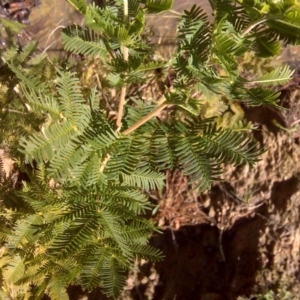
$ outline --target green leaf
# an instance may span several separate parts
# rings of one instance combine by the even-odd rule
[[[145,16],[143,10],[140,9],[136,14],[134,17],[134,20],[130,22],[129,29],[129,34],[132,35],[138,35],[142,33],[144,29],[145,25]]]
[[[47,294],[52,298],[50,299],[69,300],[69,297],[66,290],[66,282],[63,277],[59,276],[55,275],[57,276],[51,276],[51,278],[47,287],[46,294]]]
[[[98,286],[103,287],[104,283],[104,281],[102,278],[102,272],[104,264],[104,261],[108,259],[111,254],[111,249],[108,247],[104,248],[101,244],[101,246],[94,250],[93,250],[93,246],[90,246],[93,251],[88,257],[86,257],[85,262],[80,273],[80,280],[82,287],[90,290],[93,288]]]
[[[53,95],[45,95],[43,94],[39,91],[37,92],[33,89],[23,84],[21,84],[21,89],[35,114],[49,114],[51,119],[52,120],[49,120],[54,122],[58,121],[61,117],[61,113],[58,101],[57,100]],[[52,123],[51,122],[48,124],[50,125]]]
[[[294,72],[294,70],[290,70],[289,66],[285,65],[287,66],[280,66],[266,74],[263,75],[252,81],[248,81],[248,83],[252,84],[271,85],[283,85],[290,81]]]
[[[35,160],[39,163],[46,162],[50,161],[54,154],[56,150],[61,148],[65,146],[71,137],[75,137],[78,133],[72,122],[64,121],[60,123],[56,123],[48,128],[42,130],[43,133],[37,133],[33,134],[28,138],[22,138],[20,145],[20,151],[24,153],[28,162]]]
[[[209,49],[212,40],[211,25],[208,20],[207,16],[202,9],[194,5],[190,11],[184,11],[184,13],[181,17],[178,26],[179,47],[179,51],[188,51],[194,54],[203,61],[206,61]]]
[[[164,185],[164,182],[165,176],[162,174],[152,171],[147,168],[140,168],[130,174],[121,174],[122,178],[123,184],[131,186],[139,187],[145,190],[152,190],[157,189],[161,190]]]
[[[42,217],[38,215],[30,215],[26,218],[22,219],[17,222],[9,238],[10,247],[15,248],[19,248],[21,249],[32,243],[36,239],[35,232],[36,230],[30,225],[34,224],[38,224],[42,221]]]
[[[271,57],[279,54],[280,53],[281,45],[279,40],[278,39],[278,35],[276,32],[272,32],[272,31],[268,29],[263,31],[258,31],[258,33],[254,33],[255,39],[253,43],[252,48],[260,57]]]
[[[49,253],[53,256],[64,258],[68,257],[70,254],[74,254],[78,253],[82,247],[92,242],[95,231],[99,229],[99,224],[97,220],[97,217],[93,217],[92,210],[95,206],[91,205],[85,212],[85,215],[82,217],[74,219],[76,220],[70,226],[60,234],[56,236],[49,248]]]
[[[17,255],[12,258],[11,259],[9,263],[6,267],[4,267],[3,277],[8,284],[10,284],[14,283],[19,280],[22,276],[25,270],[25,267],[24,262],[20,256],[18,255]]]
[[[141,72],[145,72],[154,70],[166,68],[167,66],[166,62],[162,61],[162,62],[157,61],[154,61],[143,64],[139,65],[140,66],[136,69]]]
[[[145,3],[145,7],[147,8],[148,13],[158,13],[171,9],[173,5],[173,0],[143,0],[142,3]]]
[[[111,297],[116,297],[119,295],[122,288],[125,284],[125,277],[123,268],[120,267],[116,258],[113,254],[109,260],[104,261],[101,272],[102,273],[102,277],[105,283],[105,285],[103,285],[103,289],[106,294]]]
[[[100,35],[92,30],[87,28],[83,29],[83,28],[77,25],[73,25],[66,28],[62,31],[62,39],[65,50],[70,51],[76,54],[80,54],[93,57],[99,56],[103,58],[108,54],[106,47]]]
[[[80,12],[80,13],[85,14],[87,6],[87,4],[86,0],[67,0],[74,8]]]
[[[191,137],[182,135],[178,137],[176,143],[176,148],[175,152],[177,157],[180,164],[180,167],[185,175],[189,177],[189,183],[195,183],[197,188],[201,190],[209,189],[212,181],[217,179],[217,176],[221,174],[220,165],[215,162],[213,162],[209,155],[205,153],[201,153],[201,150],[199,148],[199,144]]]
[[[14,32],[14,33],[18,33],[23,29],[25,28],[25,25],[20,23],[20,22],[10,20],[6,18],[1,17],[0,20],[0,24],[8,28]]]
[[[269,105],[276,105],[279,99],[280,92],[278,92],[261,87],[257,87],[253,88],[249,88],[246,92],[246,96],[241,100],[244,101],[250,105],[255,105],[253,106],[260,105],[264,105],[262,104]]]

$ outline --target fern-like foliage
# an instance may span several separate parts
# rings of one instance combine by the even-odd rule
[[[70,284],[81,284],[83,288],[91,289],[100,285],[109,296],[116,296],[124,283],[125,277],[125,271],[137,257],[154,260],[160,257],[159,252],[147,245],[147,235],[156,228],[149,221],[137,216],[150,208],[146,197],[136,187],[119,184],[112,184],[108,186],[94,185],[94,189],[65,189],[63,185],[56,189],[49,187],[46,178],[42,178],[46,173],[45,169],[41,166],[32,184],[25,189],[24,197],[33,212],[23,216],[16,224],[14,230],[8,237],[8,248],[13,247],[20,257],[23,265],[16,265],[16,277],[11,277],[12,267],[11,263],[3,263],[3,276],[10,276],[8,281],[17,284],[34,284],[39,285],[47,281],[43,291],[54,299],[67,299],[63,288]],[[34,250],[28,253],[29,249]],[[7,256],[3,258],[7,261]],[[148,176],[153,174],[144,174]]]
[[[108,117],[102,87],[84,86],[79,75],[72,68],[54,67],[45,54],[35,55],[37,47],[33,42],[20,49],[13,43],[1,54],[0,75],[0,88],[5,92],[1,99],[1,121],[16,124],[13,132],[4,124],[0,131],[1,143],[11,147],[12,136],[17,135],[20,165],[36,166],[28,174],[30,181],[18,192],[3,185],[6,199],[1,201],[1,217],[5,224],[0,238],[5,243],[0,256],[1,275],[13,299],[41,299],[45,293],[53,299],[67,299],[66,287],[73,284],[89,290],[100,286],[108,296],[117,297],[125,281],[126,272],[137,258],[155,260],[162,258],[161,252],[148,245],[148,236],[158,228],[143,216],[152,209],[145,192],[164,188],[165,170],[180,168],[197,191],[209,189],[213,181],[221,179],[223,163],[253,166],[263,151],[250,135],[251,124],[244,121],[243,105],[276,105],[279,94],[273,86],[286,83],[294,73],[287,67],[279,67],[249,79],[240,69],[238,63],[247,51],[252,50],[261,56],[273,56],[279,52],[282,43],[299,44],[298,22],[300,25],[299,5],[297,1],[260,1],[210,0],[215,16],[212,23],[200,7],[195,6],[182,14],[178,26],[177,50],[169,62],[153,60],[154,45],[150,44],[144,36],[147,13],[160,13],[171,8],[172,0],[138,0],[122,1],[106,1],[99,7],[81,0],[68,0],[85,17],[85,26],[73,25],[63,30],[62,37],[66,51],[100,61],[104,70],[106,83],[117,90],[120,104],[116,124]],[[171,86],[160,99],[147,100],[126,95],[127,87],[141,88],[155,69],[169,67],[176,71],[176,77]],[[18,117],[10,116],[18,110]],[[16,205],[6,200],[12,198]]]

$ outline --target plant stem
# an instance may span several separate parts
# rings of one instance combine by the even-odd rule
[[[122,119],[125,101],[126,91],[127,88],[126,85],[124,85],[121,90],[119,105],[118,111],[116,124],[117,126],[116,132],[119,132],[122,126]],[[124,22],[127,23],[128,21],[128,0],[123,0],[124,8],[124,16],[123,14]],[[128,55],[129,57],[128,49],[126,46],[122,46],[121,49],[122,49],[123,57],[124,61],[128,62]]]
[[[276,19],[280,18],[279,17],[275,15],[267,17],[265,17],[255,22],[248,26],[242,34],[242,37],[244,37],[252,30],[258,25],[269,20]]]
[[[101,164],[99,171],[100,173],[104,173],[103,172],[107,164],[111,157],[112,156],[108,153],[104,160]]]
[[[126,90],[126,86],[123,86],[121,90],[121,93],[120,98],[118,111],[116,125],[117,123],[117,127],[116,132],[119,132],[122,126],[122,119],[124,107],[125,102]]]
[[[159,106],[157,107],[151,112],[149,114],[138,121],[133,125],[121,133],[124,135],[127,135],[131,133],[133,131],[141,126],[153,117],[155,116],[166,107],[169,105],[166,101],[164,96],[162,96],[159,100]],[[108,153],[101,165],[99,171],[102,174],[107,164],[111,157],[112,156]]]
[[[244,37],[253,29],[258,25],[266,21],[267,19],[264,18],[254,23],[247,27],[243,33],[242,32],[242,37]]]
[[[122,120],[124,107],[126,94],[126,89],[127,89],[126,85],[121,87],[121,91],[119,104],[117,118],[116,124],[117,126],[116,132],[119,132],[122,126]],[[128,21],[128,0],[123,0],[124,10],[123,19],[126,24]],[[108,153],[105,158],[100,167],[99,172],[103,173],[107,164],[111,157],[112,156]],[[128,48],[125,46],[121,46],[121,49],[123,56],[124,61],[128,62],[128,58],[129,54]]]
[[[3,112],[7,112],[19,114],[23,115],[27,115],[29,113],[25,112],[19,111],[18,110],[10,109],[3,108],[2,111]]]
[[[141,126],[153,117],[155,116],[166,107],[170,104],[167,103],[165,102],[161,104],[151,112],[147,115],[141,119],[133,125],[121,133],[124,135],[127,135],[133,131]]]
[[[165,103],[167,102],[166,101],[165,95],[163,95],[158,99],[157,104],[158,106],[151,112],[149,114],[138,121],[133,125],[129,128],[125,130],[125,131],[121,133],[126,135],[138,128],[149,120],[156,115],[166,107],[170,104]],[[174,89],[169,90],[172,91],[174,91]]]

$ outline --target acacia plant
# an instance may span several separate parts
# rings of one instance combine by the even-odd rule
[[[200,7],[194,6],[180,15],[177,33],[177,45],[170,60],[153,60],[155,48],[149,41],[145,19],[148,14],[158,14],[171,8],[172,0],[109,0],[101,6],[89,5],[83,0],[68,0],[85,18],[84,26],[74,25],[64,29],[62,35],[65,50],[83,58],[91,57],[101,61],[107,85],[117,91],[113,102],[118,104],[116,120],[111,119],[103,100],[104,94],[99,85],[86,90],[78,76],[67,63],[55,69],[45,54],[34,55],[35,44],[31,43],[20,51],[12,43],[2,55],[0,68],[10,75],[1,78],[1,87],[10,101],[2,101],[2,112],[10,119],[18,111],[13,123],[24,121],[31,129],[12,132],[11,127],[1,132],[1,143],[8,145],[4,137],[5,133],[23,135],[18,142],[20,165],[31,164],[34,168],[22,190],[14,193],[14,204],[6,200],[7,187],[3,188],[1,238],[3,245],[0,252],[2,292],[12,299],[41,299],[45,293],[52,299],[67,299],[66,286],[79,285],[87,291],[99,286],[108,296],[117,297],[125,283],[126,273],[136,259],[158,260],[162,258],[161,252],[148,245],[149,234],[158,229],[144,214],[153,208],[147,197],[147,191],[164,188],[165,170],[180,169],[199,192],[210,188],[212,182],[221,178],[224,163],[253,166],[263,151],[250,135],[251,125],[243,120],[243,106],[271,105],[276,107],[279,94],[274,87],[289,81],[293,72],[286,66],[280,66],[249,81],[238,65],[246,52],[253,51],[257,57],[273,57],[279,54],[283,44],[300,44],[300,8],[298,1],[210,0],[214,16],[211,21]],[[155,70],[164,68],[175,70],[176,78],[159,98],[147,99],[129,94],[129,87],[138,90]]]

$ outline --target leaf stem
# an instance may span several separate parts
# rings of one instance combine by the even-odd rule
[[[243,39],[251,30],[252,30],[258,25],[265,22],[269,20],[275,19],[279,19],[280,17],[276,15],[272,15],[274,16],[264,17],[248,26],[242,34]]]
[[[264,18],[262,19],[261,19],[257,21],[254,23],[253,23],[245,29],[246,30],[242,33],[242,37],[244,37],[253,29],[258,25],[268,20],[269,19]]]
[[[117,127],[116,132],[119,132],[122,126],[122,120],[124,107],[127,88],[125,84],[121,89],[120,99],[119,104],[116,123]],[[128,0],[123,0],[124,10],[123,18],[124,22],[124,23],[128,23]],[[107,164],[111,157],[112,156],[108,153],[105,158],[100,167],[99,172],[103,173]],[[122,45],[121,49],[123,56],[124,61],[128,62],[129,52],[127,47]]]
[[[133,131],[141,126],[153,117],[155,116],[166,107],[169,105],[166,101],[165,101],[157,107],[151,112],[147,115],[138,121],[133,125],[121,133],[124,135],[127,135],[131,133]]]
[[[7,112],[19,114],[23,115],[27,115],[29,113],[25,112],[24,112],[12,109],[3,108],[2,111],[3,112]]]
[[[103,173],[106,166],[111,157],[112,156],[108,153],[104,160],[101,164],[99,171],[101,173]]]
[[[116,123],[117,127],[116,132],[119,132],[122,126],[122,119],[125,102],[126,92],[127,87],[124,85],[121,90],[119,105],[118,110],[117,119]],[[123,19],[126,24],[128,21],[128,0],[123,0],[124,10],[124,12]],[[123,58],[125,62],[127,62],[129,54],[128,49],[126,46],[122,46],[121,49],[123,54]]]

